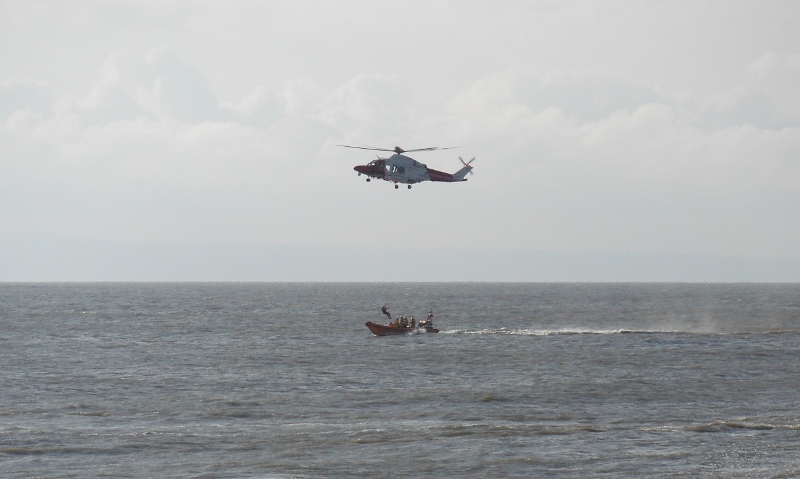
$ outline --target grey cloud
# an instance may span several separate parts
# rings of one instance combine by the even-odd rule
[[[16,111],[25,110],[40,114],[49,114],[54,103],[54,96],[51,90],[44,83],[30,81],[10,79],[0,83],[0,119],[5,119]]]
[[[597,77],[584,79],[558,76],[526,81],[518,85],[516,97],[520,99],[534,111],[541,111],[548,107],[558,107],[569,116],[573,116],[581,122],[594,122],[606,117],[619,110],[633,111],[643,105],[661,102],[663,98],[656,91],[615,78]]]
[[[152,113],[144,109],[139,105],[134,97],[130,94],[120,85],[109,85],[103,91],[100,99],[92,108],[85,112],[85,119],[88,123],[95,124],[105,124],[113,121],[128,120],[132,120],[140,116],[151,118],[155,116]]]
[[[745,87],[734,90],[706,104],[702,111],[699,122],[707,129],[725,128],[749,124],[764,129],[779,129],[796,125],[797,121],[781,116],[772,101],[759,87]]]
[[[48,166],[23,178],[26,187],[14,194],[22,208],[4,213],[4,223],[22,226],[36,221],[62,233],[112,238],[134,237],[148,241],[316,242],[359,245],[382,229],[364,226],[364,219],[374,214],[372,205],[393,203],[395,191],[357,181],[350,167],[373,155],[334,148],[336,143],[363,143],[378,146],[462,146],[462,150],[421,158],[435,167],[458,166],[457,155],[478,156],[481,167],[469,184],[456,187],[421,185],[412,196],[402,196],[417,225],[429,225],[424,244],[463,244],[465,238],[481,247],[513,248],[630,249],[742,252],[794,254],[797,242],[771,240],[780,218],[758,222],[758,211],[744,213],[741,205],[757,194],[794,194],[797,172],[779,159],[796,151],[796,134],[736,128],[712,136],[685,119],[696,110],[634,83],[598,75],[549,75],[515,72],[488,76],[465,91],[450,114],[430,114],[400,77],[359,74],[333,86],[300,77],[277,92],[262,86],[239,102],[216,105],[212,88],[200,71],[168,52],[122,53],[111,57],[102,79],[78,110],[104,124],[99,127],[69,122],[75,112],[35,124],[7,123],[7,145],[26,153],[30,142],[48,148],[38,162]],[[183,74],[194,87],[207,110],[180,110],[181,96],[172,91]],[[475,204],[467,217],[442,223],[442,211],[448,217],[467,201]],[[724,202],[719,210],[738,221],[712,222],[724,215],[707,205]],[[387,245],[408,243],[411,238],[378,238]],[[785,238],[797,238],[796,228],[783,226]],[[62,172],[67,166],[75,171],[70,177]],[[738,195],[741,203],[725,203]],[[54,206],[67,205],[55,215]]]
[[[393,76],[360,74],[349,82],[328,94],[315,115],[331,127],[350,138],[362,138],[374,141],[394,141],[404,138],[413,138],[413,119],[414,103],[406,85]]]
[[[219,119],[221,115],[213,89],[207,78],[197,69],[168,50],[162,50],[153,56],[150,62],[154,79],[154,89],[158,92],[173,118],[190,123],[196,123],[208,120]]]
[[[220,104],[220,107],[227,118],[236,122],[264,128],[268,127],[278,120],[285,111],[285,106],[277,96],[261,87],[259,87],[249,96],[238,103],[225,102]]]
[[[776,130],[800,125],[800,88],[800,55],[779,55],[771,53],[763,56],[750,65],[748,76],[741,85],[720,94],[708,101],[702,111],[702,117],[707,127],[729,127],[749,124],[764,129]]]
[[[783,128],[800,123],[800,39],[791,20],[800,10],[783,4],[754,4],[721,10],[717,3],[556,3],[543,9],[526,2],[482,2],[477,7],[447,0],[419,9],[394,3],[368,8],[352,2],[309,6],[296,2],[166,2],[151,3],[18,3],[21,16],[3,16],[2,71],[0,94],[0,193],[0,229],[12,233],[51,233],[80,238],[167,243],[267,243],[446,248],[461,245],[493,249],[647,251],[800,257],[800,161],[800,128]],[[351,166],[374,159],[373,153],[335,148],[338,143],[394,147],[459,146],[459,150],[419,154],[418,159],[438,169],[459,168],[458,156],[477,157],[475,176],[465,185],[421,185],[408,192],[358,178]],[[395,27],[374,19],[390,5]],[[43,83],[4,81],[11,74]]]
[[[763,56],[751,66],[751,75],[755,77],[758,87],[770,100],[780,116],[796,121],[800,121],[800,90],[798,86],[800,82],[800,55],[781,55],[770,53]]]
[[[495,108],[522,107],[533,113],[541,112],[549,108],[555,108],[580,123],[595,122],[621,110],[632,111],[644,105],[662,102],[663,98],[656,90],[618,78],[596,75],[581,75],[562,73],[544,73],[512,71],[484,78],[462,95],[461,101]]]
[[[87,97],[70,100],[68,108],[81,115],[85,122],[91,124],[103,124],[115,121],[133,120],[138,117],[153,119],[164,118],[195,124],[210,120],[221,120],[227,117],[226,112],[220,108],[211,84],[202,72],[169,50],[157,49],[148,54],[132,51],[123,51],[112,54],[104,67],[102,79],[94,84],[93,90]]]

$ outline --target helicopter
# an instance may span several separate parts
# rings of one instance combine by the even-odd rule
[[[468,163],[459,157],[463,167],[455,173],[448,173],[429,168],[423,164],[403,154],[411,152],[443,150],[452,148],[433,147],[405,150],[397,146],[393,149],[367,147],[344,145],[336,145],[342,147],[378,151],[395,152],[392,156],[385,158],[380,157],[365,165],[358,165],[353,168],[360,175],[367,175],[366,181],[370,182],[372,178],[380,179],[395,183],[395,189],[399,189],[399,183],[405,183],[410,190],[413,184],[425,181],[444,182],[456,182],[467,181],[466,177],[467,173],[473,174],[471,163],[475,160],[474,156]]]

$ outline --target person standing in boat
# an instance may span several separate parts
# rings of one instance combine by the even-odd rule
[[[391,314],[388,310],[388,308],[386,304],[385,303],[381,309],[381,312],[387,316],[388,316],[389,320],[391,320],[392,319]]]
[[[410,322],[410,328],[413,329],[415,328],[416,324],[416,322],[413,316],[412,315]]]

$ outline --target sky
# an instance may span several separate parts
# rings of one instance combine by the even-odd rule
[[[387,281],[419,280],[510,281],[800,281],[800,32],[800,3],[788,1],[490,1],[252,1],[0,1],[0,281],[146,280]],[[474,176],[459,184],[421,183],[410,190],[358,177],[352,167],[375,159],[373,152],[340,148],[339,144],[394,148],[459,147],[411,155],[432,168],[453,172],[474,156]]]

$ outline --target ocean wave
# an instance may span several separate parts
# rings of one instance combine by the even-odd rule
[[[248,419],[257,419],[255,420],[271,419],[279,416],[277,413],[260,410],[226,410],[222,411],[210,411],[205,414],[209,417],[213,418]]]
[[[800,424],[774,424],[742,420],[729,420],[725,421],[716,421],[708,423],[691,425],[686,427],[685,430],[692,432],[709,433],[722,432],[739,429],[758,431],[785,430],[800,430]]]
[[[404,440],[399,437],[455,437],[464,436],[487,437],[522,437],[545,436],[561,436],[630,431],[645,431],[653,433],[673,433],[683,431],[688,432],[707,433],[732,432],[736,430],[765,431],[793,431],[800,430],[800,424],[773,424],[769,422],[738,420],[727,420],[708,423],[690,425],[666,424],[654,426],[644,426],[640,424],[571,424],[555,425],[540,423],[517,424],[513,425],[481,422],[444,425],[439,424],[400,428],[405,432],[401,434],[397,431],[351,431],[356,438],[352,442],[366,443],[386,441],[387,436],[391,441]]]
[[[96,417],[105,417],[110,415],[109,411],[102,410],[100,411],[78,411],[66,413],[69,415],[79,416]]]
[[[444,437],[452,437],[474,435],[484,437],[520,437],[543,436],[555,436],[604,432],[608,429],[600,426],[584,425],[575,425],[553,426],[538,424],[528,424],[512,426],[508,425],[486,424],[465,424],[463,425],[454,425],[436,428],[433,435],[438,435]]]
[[[13,455],[35,455],[52,454],[75,453],[83,454],[88,452],[92,452],[90,448],[80,447],[61,446],[55,447],[35,447],[13,446],[0,449],[0,453],[3,453]]]

